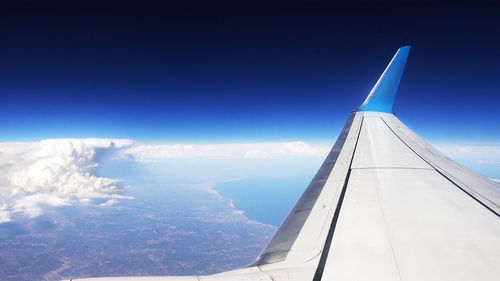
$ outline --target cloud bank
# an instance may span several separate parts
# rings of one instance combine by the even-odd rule
[[[137,144],[126,148],[120,151],[120,157],[123,158],[144,162],[175,158],[195,158],[224,159],[270,159],[296,157],[321,157],[326,156],[330,148],[329,146],[321,145],[314,146],[301,141],[295,141],[291,142],[259,143],[223,144],[185,144],[163,145],[153,145]]]
[[[94,199],[106,199],[107,201],[97,206],[106,207],[116,204],[120,198],[124,198],[118,179],[96,176],[95,170],[99,164],[100,157],[108,151],[113,150],[115,160],[122,160],[138,162],[153,162],[175,158],[240,159],[269,159],[299,157],[323,157],[330,151],[328,146],[316,146],[300,141],[272,143],[220,144],[176,144],[172,145],[158,144],[146,144],[129,140],[97,139],[54,139],[37,142],[9,143],[0,143],[0,223],[11,221],[13,216],[20,215],[31,218],[36,217],[43,214],[45,207],[69,206],[75,204],[88,204]]]

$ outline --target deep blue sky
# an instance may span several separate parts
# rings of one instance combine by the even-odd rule
[[[333,142],[351,110],[360,105],[398,47],[410,44],[412,48],[394,109],[403,122],[426,139],[495,142],[500,138],[500,5],[495,3],[435,4],[419,1],[396,4],[379,3],[329,4],[307,1],[296,3],[289,1],[179,1],[185,4],[161,4],[145,1],[73,1],[69,3],[49,1],[3,1],[0,5],[0,93],[1,97],[0,124],[0,141],[25,141],[49,138],[80,137],[124,138],[173,142],[227,142],[297,140]]]

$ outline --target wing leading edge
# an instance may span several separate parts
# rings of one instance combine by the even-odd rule
[[[360,108],[351,113],[342,132],[318,172],[276,233],[254,263],[245,268],[208,276],[165,277],[99,278],[90,280],[199,280],[253,280],[270,281],[293,280],[300,281],[347,280],[497,280],[500,273],[500,184],[474,172],[462,166],[443,155],[420,138],[392,114],[392,107],[409,51],[410,46],[400,48]]]

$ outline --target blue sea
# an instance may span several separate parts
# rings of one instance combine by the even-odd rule
[[[312,177],[313,176],[302,176],[300,177],[285,178],[275,179],[277,178],[248,179],[229,182],[217,185],[215,188],[221,196],[232,199],[236,209],[243,210],[245,215],[250,219],[267,224],[279,226],[286,217],[301,195],[307,187]]]

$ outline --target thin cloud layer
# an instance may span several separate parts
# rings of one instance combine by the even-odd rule
[[[312,157],[325,156],[328,152],[330,148],[329,146],[320,145],[314,146],[301,141],[295,141],[291,142],[263,143],[220,144],[185,144],[163,145],[153,145],[137,144],[126,148],[120,151],[120,157],[131,159],[142,162],[156,161],[164,159],[179,158],[189,158],[200,157],[212,159],[270,159],[294,157]]]
[[[500,144],[438,144],[434,146],[448,156],[466,166],[489,177],[500,178]]]
[[[465,159],[474,161],[477,164],[500,164],[500,144],[496,145],[461,144],[439,144],[435,147],[447,155],[458,160]]]

